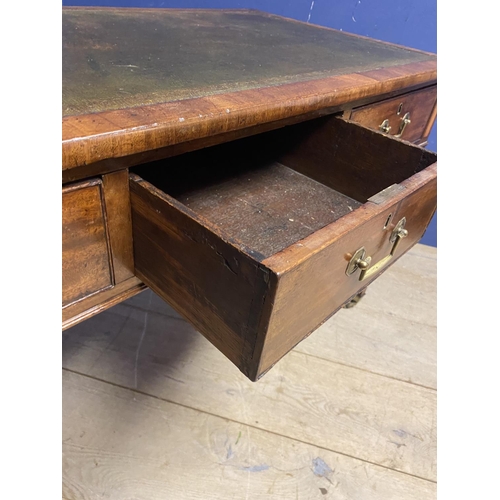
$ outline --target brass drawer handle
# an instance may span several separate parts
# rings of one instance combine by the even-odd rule
[[[387,119],[385,119],[379,127],[379,130],[384,133],[388,134],[390,132],[391,128],[391,127],[389,124],[389,120]]]
[[[408,111],[403,117],[401,120],[400,126],[399,129],[398,134],[394,135],[394,137],[399,138],[401,137],[408,124],[412,123],[411,122],[410,118],[410,114]]]
[[[349,276],[355,273],[358,269],[362,270],[359,276],[359,282],[369,278],[375,274],[387,264],[393,257],[400,241],[404,238],[408,236],[408,231],[404,227],[406,223],[406,219],[404,216],[398,223],[392,232],[390,238],[390,242],[393,243],[389,254],[376,263],[370,266],[372,258],[366,255],[366,251],[364,247],[359,248],[353,255],[350,260],[345,273]]]
[[[401,119],[401,122],[399,128],[398,133],[392,136],[396,138],[400,138],[405,130],[407,125],[411,123],[410,114],[408,111]],[[389,119],[385,119],[379,126],[379,131],[380,131],[388,135],[391,129]]]

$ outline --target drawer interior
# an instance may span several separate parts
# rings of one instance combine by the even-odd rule
[[[261,153],[251,145],[252,141],[239,141],[234,144],[220,146],[170,159],[168,169],[149,169],[146,173],[142,168],[139,175],[205,219],[209,224],[217,227],[247,248],[254,257],[262,260],[278,252],[327,225],[360,206],[359,202]]]
[[[431,153],[417,148],[399,147],[396,141],[382,141],[383,146],[378,147],[376,141],[362,147],[366,137],[351,137],[361,130],[361,136],[380,134],[335,117],[326,117],[297,125],[184,154],[137,167],[134,172],[202,218],[205,224],[222,232],[256,259],[261,261],[283,250],[360,207],[372,196],[393,184],[400,182],[434,162],[436,157]],[[407,159],[409,152],[415,158]],[[400,155],[393,149],[401,149]]]
[[[130,178],[135,274],[189,321],[253,381],[257,379],[368,283],[345,271],[353,252],[363,246],[375,262],[384,262],[394,247],[390,237],[398,221],[405,217],[409,236],[397,247],[399,256],[419,240],[435,208],[436,162],[435,154],[334,116],[330,116],[239,140],[187,153],[134,168]],[[370,274],[370,280],[376,277],[377,271]]]

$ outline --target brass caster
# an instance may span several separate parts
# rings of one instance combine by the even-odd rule
[[[343,307],[346,309],[352,308],[356,305],[357,305],[360,300],[366,295],[366,287],[353,297],[352,297],[350,301],[346,303]]]

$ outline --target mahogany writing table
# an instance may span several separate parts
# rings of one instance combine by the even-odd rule
[[[256,380],[293,347],[360,292],[421,238],[436,208],[437,155],[423,149],[436,115],[436,55],[254,11],[64,8],[63,13],[63,216],[63,328],[69,327],[149,287],[186,318],[252,380]]]

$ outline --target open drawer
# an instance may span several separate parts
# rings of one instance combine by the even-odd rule
[[[436,208],[436,157],[433,153],[334,116],[330,116],[140,166],[131,175],[131,200],[136,275],[187,319],[252,380],[256,380],[299,342],[312,332],[421,238]]]

